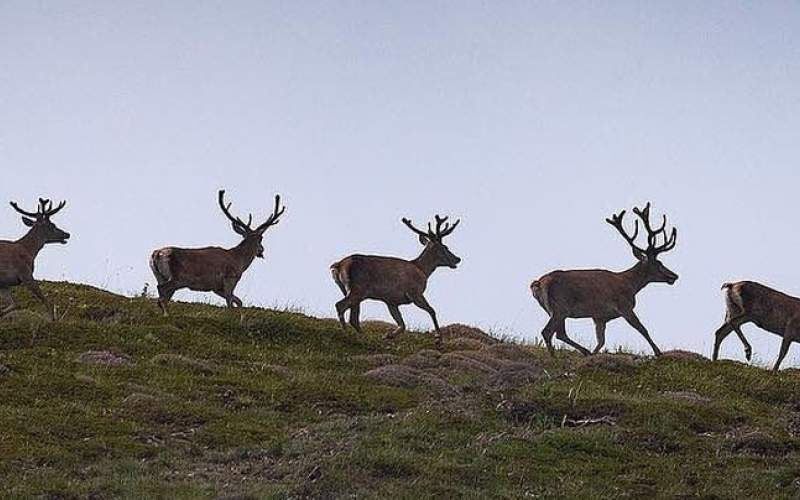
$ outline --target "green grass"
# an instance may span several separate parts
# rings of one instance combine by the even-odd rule
[[[391,354],[399,360],[434,345],[430,336],[413,332],[391,342],[383,341],[379,326],[368,327],[364,336],[340,330],[336,321],[254,308],[234,312],[208,305],[175,303],[170,318],[162,318],[152,300],[118,296],[86,286],[50,282],[44,290],[58,305],[64,319],[54,324],[44,319],[42,308],[21,290],[16,296],[25,309],[0,322],[0,380],[0,493],[5,498],[339,498],[455,498],[642,498],[788,498],[800,495],[800,373],[791,369],[777,374],[732,362],[711,363],[703,360],[649,359],[632,367],[583,367],[577,355],[562,350],[554,360],[538,347],[524,348],[548,376],[528,384],[490,388],[469,371],[449,373],[447,380],[459,387],[458,397],[438,397],[422,387],[389,387],[363,376],[372,367],[365,354]],[[133,365],[99,366],[78,362],[78,356],[93,349],[129,356]],[[563,422],[607,417],[613,423],[574,427]]]

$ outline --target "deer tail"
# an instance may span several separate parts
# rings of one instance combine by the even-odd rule
[[[347,274],[341,265],[341,262],[336,262],[330,266],[330,270],[334,281],[340,289],[345,297],[349,292],[349,278]]]
[[[541,306],[548,314],[553,314],[549,304],[549,297],[547,291],[547,287],[542,285],[541,280],[536,280],[531,283],[530,288],[531,292],[533,296]]]
[[[728,317],[734,317],[743,314],[745,310],[743,298],[741,294],[741,288],[735,283],[726,283],[721,286],[725,296],[726,305],[728,312]]]
[[[166,249],[160,249],[153,252],[150,259],[150,266],[152,271],[156,278],[158,284],[160,285],[169,281],[172,279],[172,274],[170,270],[169,261],[171,252]]]

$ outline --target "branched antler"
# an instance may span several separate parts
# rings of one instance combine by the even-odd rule
[[[249,214],[248,222],[246,223],[238,217],[234,217],[230,212],[231,203],[226,204],[224,200],[225,190],[219,190],[218,195],[218,202],[221,209],[225,216],[231,221],[234,231],[243,236],[253,231],[251,227],[252,219],[252,214]]]
[[[220,190],[218,199],[221,210],[232,223],[234,231],[243,236],[253,233],[263,233],[269,227],[278,223],[280,217],[286,210],[286,206],[280,207],[280,195],[275,195],[275,204],[273,212],[266,221],[254,229],[252,227],[253,215],[248,213],[248,219],[247,223],[238,217],[234,217],[230,212],[231,203],[225,203],[224,198],[225,190]]]
[[[256,232],[261,232],[265,231],[269,227],[277,224],[281,221],[278,219],[282,216],[286,209],[286,206],[280,207],[280,195],[275,195],[275,203],[273,213],[269,216],[265,222],[256,228]]]
[[[66,206],[66,201],[61,202],[54,208],[51,200],[47,199],[39,198],[39,205],[36,213],[26,211],[20,208],[16,202],[12,201],[9,203],[17,212],[28,217],[39,219],[45,219],[54,215]]]
[[[635,241],[639,233],[639,220],[635,220],[635,230],[632,236],[628,234],[624,227],[623,221],[626,211],[624,210],[618,214],[612,216],[605,220],[614,227],[624,238],[636,253],[644,254],[650,257],[655,257],[674,248],[677,237],[677,229],[673,228],[668,237],[667,234],[667,218],[664,214],[661,226],[657,229],[653,229],[650,219],[650,212],[651,204],[648,202],[643,209],[634,207],[633,211],[643,223],[643,225],[648,234],[647,239],[648,246],[645,250],[636,245]],[[663,239],[663,244],[658,245],[658,238],[661,234]]]
[[[460,222],[460,219],[451,225],[448,221],[449,216],[441,217],[437,214],[435,217],[436,226],[434,230],[430,222],[428,223],[427,232],[421,230],[413,226],[412,222],[406,218],[401,219],[404,224],[417,234],[423,237],[431,239],[435,241],[441,242],[443,238],[447,237],[453,232]]]

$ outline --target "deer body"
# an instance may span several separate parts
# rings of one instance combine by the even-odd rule
[[[234,281],[238,282],[243,274],[251,264],[255,257],[255,251],[246,252],[236,247],[227,250],[219,247],[210,247],[191,249],[186,249],[175,247],[166,247],[153,252],[151,259],[151,268],[156,276],[163,281],[171,281],[182,284],[182,288],[187,288],[194,291],[211,292],[223,289],[226,282]]]
[[[256,257],[264,258],[264,249],[262,243],[263,235],[267,228],[278,223],[286,207],[279,209],[280,197],[276,196],[275,209],[266,222],[257,228],[251,228],[252,215],[247,223],[229,214],[230,204],[224,204],[224,191],[219,191],[219,203],[223,212],[231,221],[234,230],[244,238],[237,246],[229,249],[214,247],[187,249],[176,247],[166,247],[153,251],[150,260],[150,267],[158,282],[159,305],[166,316],[167,304],[177,290],[187,288],[194,291],[212,292],[225,299],[228,307],[242,306],[242,301],[235,295],[234,291],[242,276]]]
[[[429,227],[428,233],[416,230],[407,219],[403,219],[404,223],[419,235],[420,241],[425,247],[417,259],[409,260],[391,257],[355,254],[347,257],[333,264],[330,269],[334,280],[341,290],[345,297],[336,304],[337,315],[343,328],[347,328],[343,313],[350,310],[349,322],[356,331],[360,332],[360,303],[365,300],[377,300],[385,303],[398,327],[386,337],[391,338],[405,330],[405,324],[399,309],[400,305],[414,304],[429,313],[434,324],[437,342],[440,340],[438,319],[435,311],[424,297],[428,279],[437,268],[444,266],[456,269],[461,259],[455,255],[442,243],[442,239],[453,231],[458,224],[458,220],[454,225],[445,224],[447,219],[436,216],[437,228],[435,232]]]
[[[673,248],[676,240],[676,230],[668,237],[666,233],[666,216],[660,229],[654,230],[650,224],[649,215],[650,203],[642,210],[634,209],[648,232],[648,249],[639,248],[635,243],[639,230],[639,223],[637,219],[635,233],[630,237],[622,224],[625,211],[606,220],[616,228],[628,242],[639,262],[628,270],[617,272],[599,269],[583,270],[554,271],[531,283],[530,288],[533,296],[551,318],[542,331],[542,335],[551,354],[555,354],[552,342],[553,336],[575,348],[585,355],[592,354],[589,350],[570,339],[566,332],[565,320],[569,318],[590,318],[594,319],[597,344],[593,352],[598,353],[605,344],[606,324],[610,321],[622,317],[643,336],[657,356],[660,351],[635,313],[636,294],[648,284],[654,282],[664,282],[672,284],[678,279],[677,275],[665,267],[658,259],[658,255]],[[657,245],[657,237],[663,235],[663,245]]]
[[[24,216],[22,221],[30,228],[27,234],[16,241],[0,241],[0,300],[6,303],[6,307],[0,307],[0,318],[16,309],[10,289],[16,286],[25,286],[46,306],[52,319],[55,319],[55,310],[43,293],[34,278],[35,260],[40,252],[46,244],[55,243],[65,244],[70,237],[69,233],[58,228],[50,221],[50,217],[54,215],[65,206],[64,201],[54,209],[50,200],[39,199],[39,207],[36,213],[27,212],[19,208],[15,203],[11,203],[12,207]]]
[[[12,287],[20,285],[24,282],[32,277],[35,266],[35,260],[44,243],[40,245],[33,245],[24,238],[16,241],[0,241],[0,288]]]
[[[765,330],[783,338],[778,357],[773,368],[777,372],[792,342],[800,340],[800,299],[789,295],[756,282],[744,281],[724,284],[722,288],[725,295],[727,309],[724,324],[715,332],[715,343],[712,359],[717,360],[721,343],[734,330],[744,346],[746,358],[751,359],[752,349],[741,330],[743,324],[752,323]]]
[[[545,310],[562,314],[570,318],[594,318],[611,320],[620,317],[622,311],[633,309],[636,303],[635,295],[644,287],[637,279],[638,269],[634,267],[626,271],[616,272],[605,270],[583,270],[553,271],[531,284],[534,295]]]

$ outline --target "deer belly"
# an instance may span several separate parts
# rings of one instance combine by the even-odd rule
[[[0,288],[4,288],[21,285],[21,281],[18,273],[13,271],[9,269],[0,269]]]
[[[206,292],[211,292],[223,289],[224,277],[223,273],[218,275],[206,276],[201,276],[185,278],[182,281],[185,287],[193,291]]]
[[[771,315],[771,316],[754,320],[753,323],[760,328],[768,332],[781,336],[783,336],[788,325],[785,319],[778,317],[773,317],[777,315]]]
[[[372,293],[364,297],[367,299],[376,300],[395,305],[401,305],[410,304],[411,302],[407,294],[399,293],[393,293]]]

